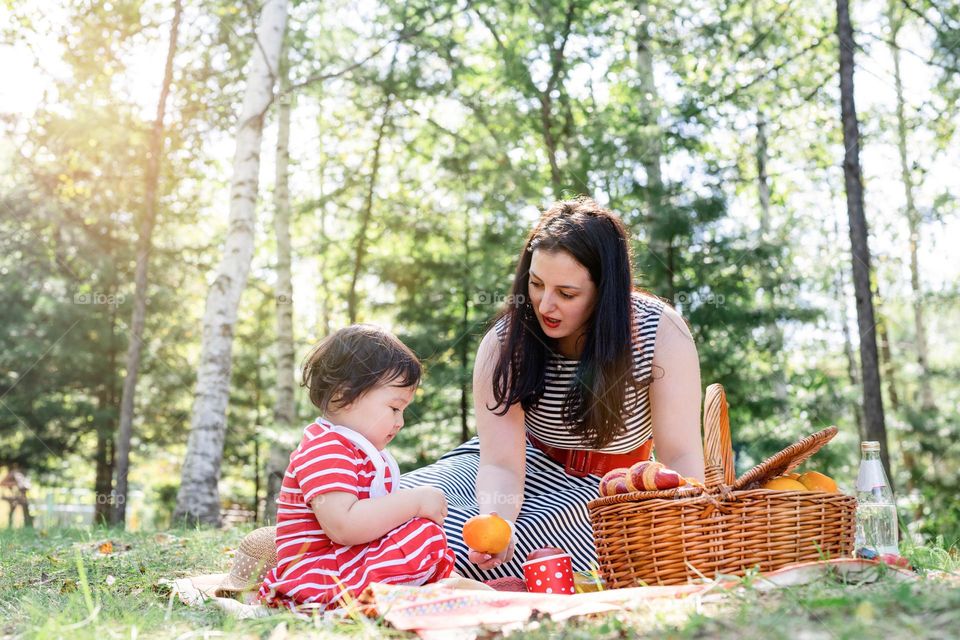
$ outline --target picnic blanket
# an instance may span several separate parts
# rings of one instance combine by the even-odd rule
[[[430,585],[414,587],[374,583],[348,608],[330,612],[331,617],[364,615],[385,621],[396,629],[414,632],[426,640],[452,637],[473,638],[482,630],[508,631],[521,628],[532,619],[544,617],[559,621],[578,616],[633,609],[640,607],[675,606],[678,601],[693,602],[725,592],[742,584],[740,578],[722,578],[700,584],[640,587],[564,595],[498,591],[482,583],[462,578],[452,578]],[[797,564],[756,576],[751,583],[754,589],[765,590],[805,584],[829,577],[853,583],[870,583],[884,576],[900,581],[916,580],[918,575],[908,570],[859,559],[836,559]],[[216,596],[215,590],[226,574],[214,574],[168,581],[172,594],[191,607],[210,603],[239,618],[262,617],[277,611],[260,605]]]

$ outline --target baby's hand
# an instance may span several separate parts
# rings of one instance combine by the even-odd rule
[[[444,493],[436,487],[422,486],[414,489],[417,493],[419,505],[417,516],[429,519],[440,525],[442,525],[447,515],[447,502]]]

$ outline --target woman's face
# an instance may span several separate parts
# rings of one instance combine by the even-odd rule
[[[568,253],[564,251],[547,252],[538,249],[533,252],[528,279],[528,289],[533,309],[542,329],[546,335],[559,341],[561,350],[577,355],[576,342],[585,329],[593,310],[597,292],[587,269]]]

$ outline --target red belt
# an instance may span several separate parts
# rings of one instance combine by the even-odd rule
[[[567,474],[576,477],[584,477],[588,475],[595,475],[602,476],[616,468],[629,468],[633,463],[649,460],[653,444],[652,439],[648,439],[643,445],[632,451],[622,454],[605,453],[593,450],[571,449],[563,449],[546,444],[528,431],[527,438],[531,444],[543,452],[552,460],[563,466]]]

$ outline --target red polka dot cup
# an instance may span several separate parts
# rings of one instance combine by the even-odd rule
[[[535,551],[528,555],[527,560],[522,564],[527,592],[554,594],[574,594],[575,590],[571,556],[557,548],[548,548]]]

